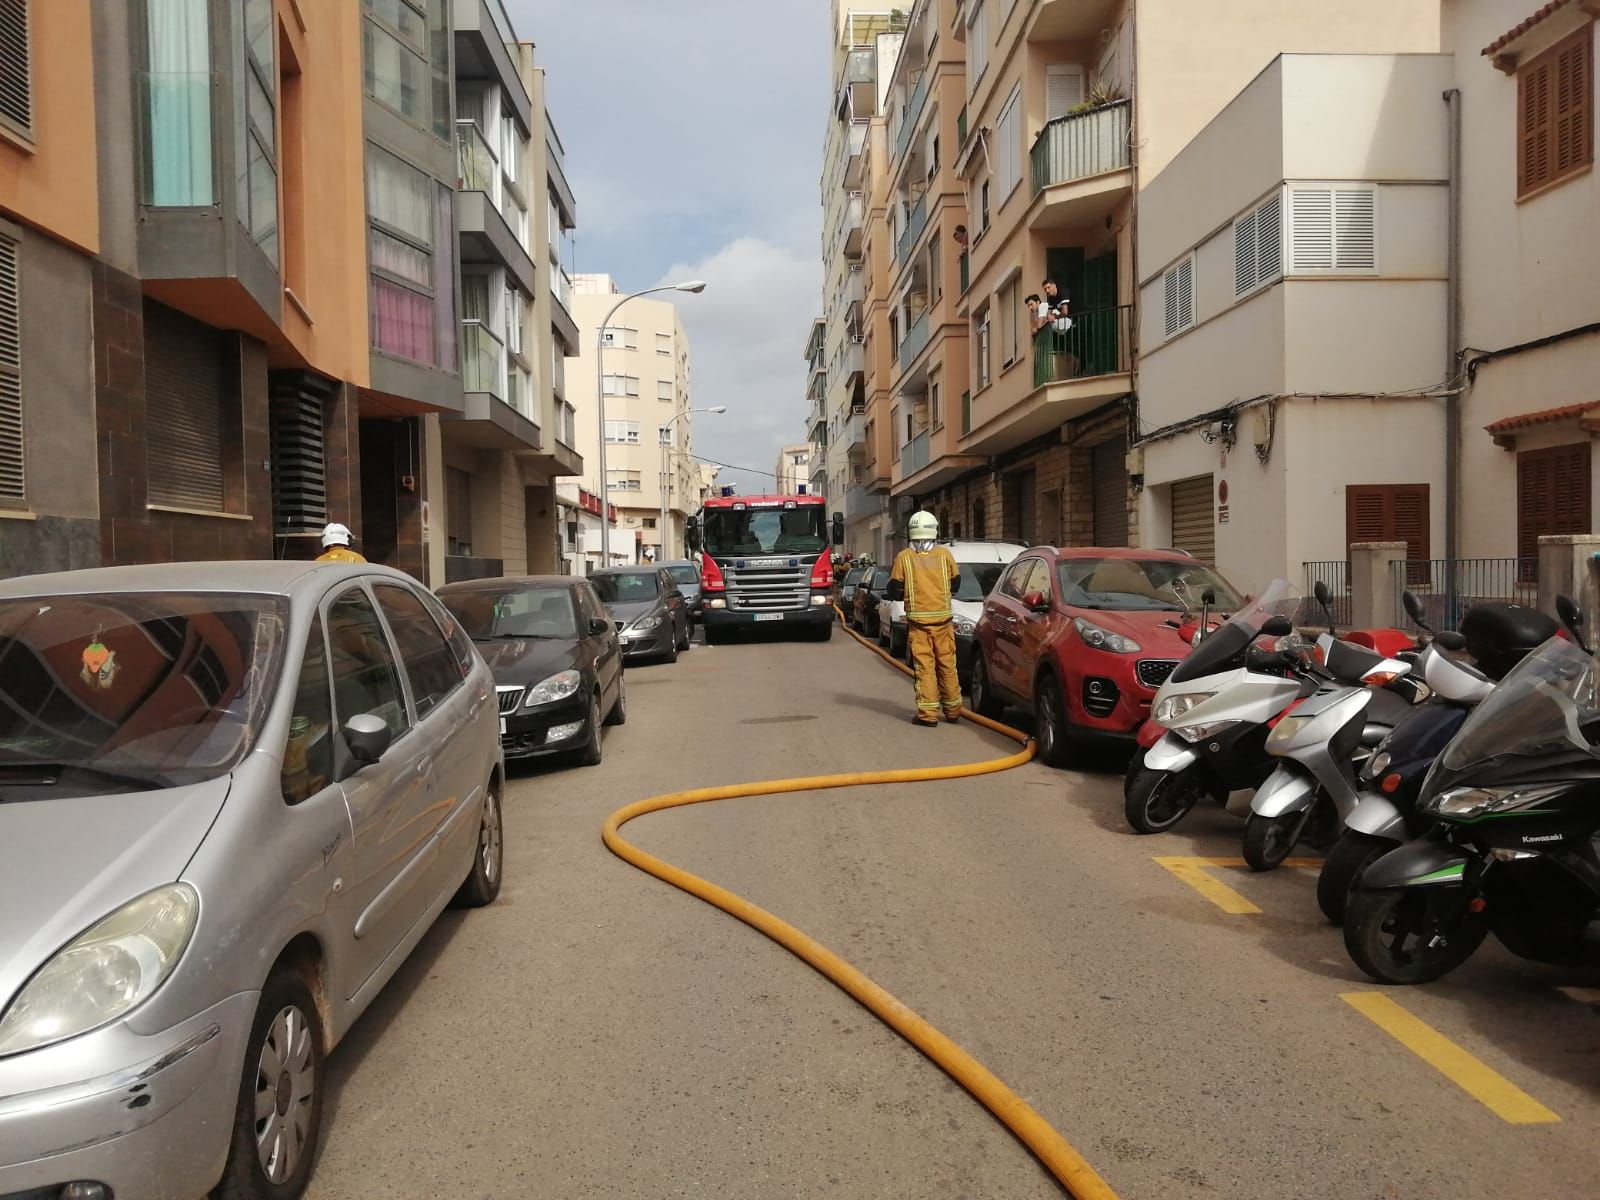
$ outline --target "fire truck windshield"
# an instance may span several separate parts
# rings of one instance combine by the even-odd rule
[[[787,510],[778,508],[709,509],[703,513],[704,549],[713,557],[765,554],[816,554],[827,546],[826,516],[822,505],[808,505]]]

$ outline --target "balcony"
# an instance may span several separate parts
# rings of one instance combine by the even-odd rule
[[[868,120],[875,114],[877,105],[877,52],[874,46],[863,46],[850,50],[846,56],[840,80],[837,109],[840,120]]]
[[[902,478],[907,478],[922,470],[929,464],[930,431],[925,430],[901,446],[900,464]]]
[[[905,372],[930,341],[930,331],[929,314],[925,311],[909,328],[901,342],[898,351],[898,361],[901,372]]]
[[[1072,314],[1072,328],[1063,334],[1044,330],[1034,338],[1034,387],[1071,380],[1122,373],[1129,370],[1129,338],[1131,333],[1133,305],[1122,305]]]
[[[530,377],[510,363],[503,341],[480,321],[468,320],[461,323],[461,353],[463,388],[466,394],[462,413],[441,418],[453,441],[480,449],[537,450],[542,449],[542,433],[536,421]]]
[[[838,443],[845,447],[847,451],[865,450],[866,440],[865,426],[866,420],[864,411],[852,410],[841,425]]]
[[[921,73],[911,95],[897,133],[893,155],[893,161],[897,163],[901,161],[920,120],[930,90],[934,72],[930,69],[924,69]]]
[[[928,211],[927,198],[924,194],[912,209],[907,219],[907,224],[898,241],[896,251],[896,263],[904,263],[908,258],[920,235],[926,228],[928,221]]]
[[[1108,215],[1132,190],[1129,146],[1131,102],[1122,100],[1088,112],[1062,117],[1048,123],[1037,137],[1031,151],[1033,194],[1044,199],[1032,224],[1034,228],[1055,228],[1083,225]]]
[[[864,198],[858,193],[853,193],[847,202],[843,216],[844,238],[844,253],[848,258],[859,259],[862,254],[864,235]]]
[[[1120,0],[1042,0],[1035,4],[1027,25],[1025,37],[1028,42],[1090,41],[1112,26]]]
[[[852,121],[847,134],[845,147],[846,159],[842,182],[843,189],[848,192],[854,192],[862,190],[869,124],[865,121]]]
[[[862,378],[864,371],[864,349],[861,343],[849,342],[844,345],[840,359],[839,370],[847,388],[855,388]]]
[[[844,498],[843,511],[847,521],[873,516],[882,512],[883,506],[878,496],[868,491],[866,487],[858,483],[847,487]]]
[[[526,293],[532,294],[535,286],[534,262],[500,206],[500,166],[474,121],[458,121],[456,130],[458,170],[461,186],[456,195],[456,214],[463,262],[489,263],[506,267]],[[518,207],[507,198],[504,206],[516,212]]]
[[[519,73],[516,47],[517,37],[502,0],[454,0],[450,19],[455,51],[455,75],[458,80],[490,80],[498,84],[514,110],[523,129],[534,129],[532,103]]]

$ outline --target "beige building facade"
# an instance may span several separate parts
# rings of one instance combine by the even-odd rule
[[[697,510],[702,498],[702,471],[692,451],[691,348],[674,304],[654,297],[628,300],[606,329],[603,365],[598,362],[601,323],[624,294],[608,274],[575,276],[572,301],[582,352],[568,365],[567,382],[576,401],[576,443],[588,472],[563,488],[565,502],[582,512],[595,507],[593,498],[604,496],[616,511],[610,537],[611,565],[685,557],[685,520]],[[587,571],[600,565],[599,514],[590,510],[580,529],[583,539],[581,558]],[[597,391],[604,374],[606,481],[598,479],[600,426]],[[580,489],[591,497],[586,506]]]
[[[811,445],[807,442],[786,446],[781,449],[775,464],[774,481],[774,494],[796,494],[809,487],[811,452]]]

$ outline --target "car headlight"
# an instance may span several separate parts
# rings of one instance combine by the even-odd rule
[[[958,616],[953,619],[954,631],[958,636],[972,636],[975,632],[975,622],[963,617]]]
[[[175,882],[133,900],[74,939],[32,976],[0,1019],[0,1058],[79,1036],[119,1018],[149,998],[171,974],[192,935],[199,912],[199,896],[189,884]]]
[[[1179,736],[1192,743],[1201,741],[1227,728],[1239,724],[1239,720],[1231,719],[1223,720],[1188,726],[1180,726],[1174,730]]]
[[[1081,617],[1074,619],[1074,626],[1082,640],[1091,647],[1117,653],[1138,653],[1141,648],[1139,644],[1126,636],[1107,630]]]
[[[1153,716],[1158,724],[1168,725],[1178,720],[1191,709],[1213,698],[1216,693],[1188,693],[1164,697],[1157,703]]]
[[[663,622],[659,616],[647,616],[641,618],[634,623],[632,628],[641,631],[648,631],[656,628]]]
[[[1425,807],[1441,816],[1466,821],[1490,815],[1522,810],[1559,795],[1571,785],[1565,784],[1512,788],[1457,788],[1448,790],[1432,798]]]
[[[575,694],[582,685],[582,676],[578,670],[565,670],[546,678],[528,691],[525,701],[525,707],[532,707],[565,699]]]
[[[1280,719],[1266,739],[1266,745],[1271,745],[1284,743],[1295,737],[1308,724],[1316,718],[1308,716],[1290,716]]]

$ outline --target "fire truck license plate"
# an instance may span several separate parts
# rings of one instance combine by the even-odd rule
[[[782,613],[759,613],[754,616],[754,620],[758,622],[763,621],[780,621],[784,618]]]

